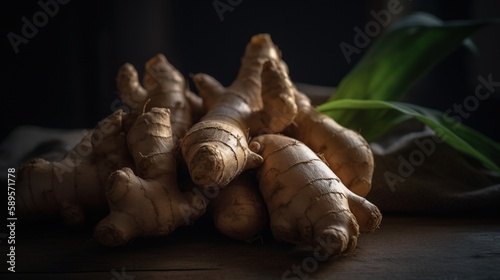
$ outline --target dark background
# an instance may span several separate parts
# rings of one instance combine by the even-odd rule
[[[279,46],[290,69],[290,75],[295,82],[335,87],[343,76],[352,68],[362,55],[353,55],[352,63],[347,63],[339,47],[340,42],[353,43],[355,25],[363,29],[366,23],[373,20],[370,11],[384,9],[387,4],[383,1],[258,1],[244,0],[231,11],[225,12],[222,22],[210,1],[164,1],[154,0],[132,1],[88,1],[74,0],[59,6],[59,10],[27,43],[19,45],[19,53],[15,54],[6,35],[10,32],[21,34],[22,16],[32,20],[33,14],[41,10],[36,1],[9,1],[2,4],[1,15],[2,42],[1,65],[3,69],[1,90],[2,118],[1,140],[18,125],[35,125],[54,128],[90,128],[118,107],[115,82],[117,70],[125,61],[134,64],[141,75],[145,61],[160,51],[186,76],[190,73],[204,72],[212,75],[227,85],[235,77],[244,48],[252,35],[264,32],[271,34],[274,42]],[[491,73],[494,81],[500,81],[500,26],[487,26],[472,37],[481,54],[476,57],[462,47],[437,67],[411,90],[406,100],[425,106],[446,110],[473,93],[479,75],[486,77]],[[416,10],[427,11],[445,20],[500,17],[499,1],[417,1],[401,0],[403,11],[398,17]],[[499,141],[498,127],[500,102],[500,88],[464,122]]]

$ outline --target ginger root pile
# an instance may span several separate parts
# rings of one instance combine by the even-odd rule
[[[19,173],[17,198],[20,213],[30,216],[60,214],[67,225],[82,225],[87,210],[99,207],[109,210],[95,226],[94,239],[105,246],[121,246],[140,236],[165,236],[180,226],[190,224],[206,213],[212,215],[215,227],[223,234],[235,239],[249,241],[259,235],[268,223],[276,240],[314,246],[327,244],[328,248],[322,248],[330,255],[346,254],[355,248],[359,234],[374,231],[379,225],[382,217],[377,207],[363,198],[370,190],[374,164],[370,147],[360,135],[339,125],[332,119],[316,111],[305,94],[298,91],[290,80],[287,67],[278,49],[267,34],[254,35],[246,48],[237,78],[226,88],[210,75],[197,74],[192,77],[199,95],[190,91],[183,76],[160,54],[146,62],[143,84],[139,83],[137,71],[131,64],[124,64],[118,72],[117,84],[120,97],[130,110],[126,113],[119,110],[107,117],[59,162],[48,162],[42,159],[34,159],[22,164]]]

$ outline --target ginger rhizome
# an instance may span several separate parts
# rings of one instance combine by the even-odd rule
[[[254,137],[249,145],[251,149],[262,156],[264,160],[263,164],[258,168],[259,187],[268,208],[272,233],[276,239],[296,244],[306,244],[316,247],[322,244],[328,244],[327,248],[322,248],[330,255],[335,255],[349,253],[356,245],[357,239],[360,232],[371,232],[377,228],[381,220],[381,215],[377,207],[366,200],[350,191],[322,160],[313,151],[300,141],[282,135],[270,134]]]
[[[363,137],[354,131],[346,128],[340,125],[331,118],[317,111],[311,104],[309,98],[299,91],[295,91],[296,101],[298,109],[298,113],[293,124],[286,130],[286,134],[304,143],[315,152],[324,157],[329,166],[337,175],[346,186],[353,192],[363,197],[367,195],[371,188],[371,183],[374,167],[374,162],[372,153],[369,145]]]
[[[146,72],[144,77],[146,88],[142,87],[138,81],[137,71],[131,64],[125,64],[119,71],[117,81],[120,98],[129,107],[129,112],[125,114],[119,110],[100,122],[96,128],[90,132],[59,162],[51,162],[41,159],[35,159],[21,165],[18,196],[19,205],[19,213],[23,215],[60,213],[66,224],[71,225],[80,225],[84,220],[85,208],[106,207],[106,200],[104,194],[104,188],[109,175],[113,172],[124,167],[133,167],[133,162],[126,145],[126,134],[130,127],[145,109],[151,108],[152,105],[171,109],[175,118],[173,117],[174,141],[178,141],[193,123],[191,106],[200,106],[201,100],[187,89],[185,81],[181,74],[170,64],[162,54],[158,54],[146,63]]]
[[[144,87],[139,84],[137,72],[133,65],[126,63],[120,68],[117,79],[119,94],[122,100],[128,107],[130,111],[129,115],[125,121],[127,130],[144,111],[149,111],[151,107],[168,108],[171,112],[171,120],[175,144],[193,124],[193,111],[197,111],[201,110],[201,99],[189,90],[184,78],[167,60],[163,54],[157,54],[146,63],[143,81]]]
[[[263,131],[277,133],[293,122],[296,112],[292,86],[287,75],[279,65],[279,52],[267,35],[258,35],[253,37],[246,49],[237,78],[229,87],[225,88],[211,76],[204,74],[197,74],[193,78],[207,112],[205,116],[187,132],[181,143],[182,153],[189,169],[191,177],[195,184],[204,187],[224,187],[243,171],[261,165],[262,158],[248,149],[248,139],[250,135],[259,133]]]
[[[199,210],[198,215],[203,214],[206,204],[202,197],[196,195],[192,192],[181,192],[177,184],[177,172],[175,154],[175,147],[170,120],[170,113],[168,109],[154,107],[148,112],[138,117],[128,133],[127,140],[129,150],[135,162],[136,175],[129,167],[119,170],[111,174],[106,189],[106,196],[110,209],[110,214],[97,225],[95,229],[94,238],[102,244],[109,246],[120,246],[139,236],[146,236],[167,235],[179,226],[186,224],[185,220],[195,220],[197,216],[185,217],[182,208],[183,204],[193,205]]]
[[[49,162],[43,159],[33,159],[21,165],[17,185],[17,214],[26,216],[30,215],[43,214],[47,215],[59,213],[67,225],[76,226],[82,224],[85,218],[85,208],[94,208],[106,205],[103,189],[109,175],[115,170],[132,164],[126,146],[122,126],[123,111],[119,110],[103,120],[76,145],[72,150],[68,152],[62,160],[54,162]]]
[[[140,236],[164,236],[181,226],[191,224],[206,212],[211,214],[216,228],[223,234],[234,239],[252,241],[269,224],[276,240],[322,247],[327,255],[346,254],[355,247],[359,234],[375,230],[380,225],[381,215],[376,206],[363,198],[370,190],[373,167],[373,157],[369,146],[360,135],[339,125],[332,119],[316,111],[305,94],[298,91],[290,80],[287,67],[278,49],[267,34],[259,34],[252,37],[245,50],[237,77],[227,88],[208,74],[196,74],[192,78],[200,96],[190,91],[184,77],[159,53],[146,63],[142,84],[132,64],[124,64],[118,72],[117,85],[120,98],[127,107],[124,111],[117,111],[102,121],[71,151],[59,162],[34,159],[22,165],[19,176],[17,197],[18,211],[27,215],[60,213],[67,224],[75,225],[83,223],[85,210],[101,207],[108,210],[94,228],[94,240],[106,246],[121,246]]]
[[[166,235],[178,227],[201,216],[205,212],[206,204],[202,198],[191,192],[181,193],[177,181],[177,170],[176,149],[178,141],[192,125],[193,120],[192,106],[200,106],[201,100],[188,90],[184,78],[167,60],[163,55],[158,54],[146,63],[143,87],[139,84],[136,70],[132,65],[126,64],[119,70],[118,85],[122,99],[131,108],[127,138],[128,149],[135,162],[135,170],[128,168],[118,170],[110,175],[106,189],[106,196],[111,213],[96,226],[94,238],[106,246],[120,246],[139,236]],[[187,213],[182,209],[185,204],[197,210]]]
[[[260,234],[267,222],[267,210],[258,188],[258,184],[253,173],[248,172],[244,172],[240,175],[224,188],[219,189],[219,194],[210,200],[210,206],[212,213],[214,224],[218,231],[225,235],[234,239],[247,241],[251,240]]]

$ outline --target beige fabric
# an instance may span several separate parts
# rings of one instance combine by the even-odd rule
[[[393,141],[388,141],[382,145],[375,143],[371,144],[375,159],[375,169],[372,189],[367,198],[385,212],[420,213],[463,213],[493,210],[498,211],[500,207],[500,176],[484,170],[480,164],[470,159],[467,159],[434,136],[430,129],[419,132],[412,132],[401,135],[392,136]]]

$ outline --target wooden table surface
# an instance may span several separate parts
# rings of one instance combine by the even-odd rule
[[[48,224],[34,228],[21,225],[16,231],[16,273],[7,272],[6,257],[8,248],[4,237],[0,246],[2,256],[1,279],[104,279],[108,280],[175,279],[441,279],[459,280],[464,279],[500,279],[500,219],[486,218],[434,217],[411,217],[386,215],[380,229],[371,234],[360,236],[357,247],[351,255],[322,261],[306,255],[291,246],[274,242],[269,234],[264,234],[261,240],[248,244],[229,240],[202,224],[175,231],[170,237],[140,239],[122,248],[104,248],[91,239],[91,231],[72,232],[57,225]]]

